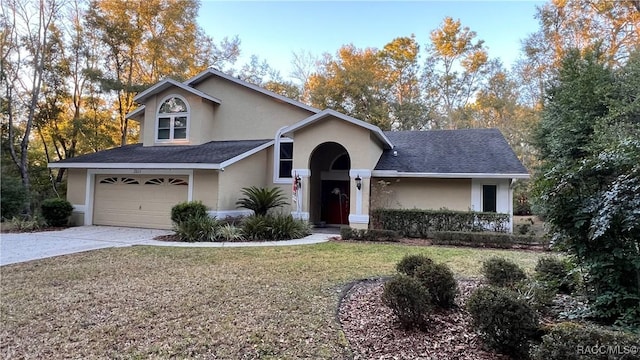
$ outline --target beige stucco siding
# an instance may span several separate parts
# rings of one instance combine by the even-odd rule
[[[351,163],[351,168],[372,169],[375,165],[382,152],[382,148],[377,145],[370,137],[370,131],[366,129],[336,118],[327,118],[296,131],[294,135],[294,168],[308,169],[310,156],[315,148],[319,145],[326,142],[335,142],[343,146],[347,151],[350,157]]]
[[[196,88],[221,100],[222,104],[216,109],[211,129],[206,136],[212,140],[243,140],[273,138],[278,129],[295,123],[312,115],[312,112],[287,103],[281,102],[274,98],[221,78],[213,76],[196,86]]]
[[[235,163],[227,167],[219,175],[218,179],[219,183],[218,204],[217,210],[236,210],[236,201],[242,196],[241,189],[245,187],[255,186],[262,187],[267,185],[265,174],[268,163],[267,155],[267,151],[261,151]]]
[[[382,192],[379,185],[373,185],[372,192],[372,206],[402,209],[431,209],[435,210],[445,208],[450,210],[467,211],[471,208],[471,179],[448,179],[392,178],[372,178],[372,184],[376,184],[380,180],[388,181],[389,185]]]
[[[188,139],[178,143],[197,145],[210,141],[209,136],[212,130],[215,107],[219,106],[194,94],[178,88],[172,88],[159,93],[154,96],[149,97],[145,105],[144,123],[142,127],[146,130],[143,134],[143,146],[164,145],[162,144],[173,145],[170,143],[156,143],[156,126],[158,107],[163,100],[167,97],[174,94],[183,97],[188,103],[189,111]]]
[[[75,207],[71,217],[70,222],[71,225],[84,225],[84,220],[86,201],[86,193],[87,171],[86,169],[67,169],[67,200]]]
[[[218,202],[218,191],[219,187],[218,180],[218,172],[215,170],[194,170],[193,179],[193,200],[200,201],[208,208],[212,210],[217,210]]]

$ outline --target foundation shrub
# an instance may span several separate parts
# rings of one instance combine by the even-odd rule
[[[180,241],[189,242],[216,241],[217,237],[217,229],[219,226],[218,222],[214,219],[205,214],[204,216],[200,215],[189,217],[179,222],[175,223],[173,228]]]
[[[399,274],[394,277],[385,283],[382,298],[383,303],[391,309],[404,329],[424,328],[426,324],[426,318],[432,307],[431,302],[431,297],[428,290],[416,279],[407,275]]]
[[[71,215],[73,210],[72,204],[68,201],[64,199],[58,198],[51,198],[43,201],[41,205],[41,209],[42,215],[49,226],[66,226]]]
[[[171,219],[173,223],[178,224],[187,220],[191,218],[200,218],[208,216],[206,206],[200,201],[193,201],[189,202],[185,202],[179,203],[173,206],[171,212]]]
[[[508,228],[509,214],[492,213],[472,212],[444,210],[395,209],[376,209],[372,211],[372,223],[374,228],[379,229],[393,230],[398,232],[402,236],[408,237],[427,238],[432,231],[454,231],[477,232],[489,231],[500,232],[507,232]]]
[[[567,322],[555,325],[542,339],[541,343],[532,350],[532,360],[610,360],[616,359],[640,360],[640,335],[622,331],[614,331],[600,326],[579,324]]]
[[[231,224],[227,223],[220,225],[217,229],[216,236],[217,240],[230,242],[241,241],[244,239],[243,233],[241,228]]]
[[[422,266],[427,265],[433,264],[432,260],[423,254],[413,254],[411,255],[405,255],[396,265],[396,269],[399,273],[410,276],[414,276],[416,270]]]
[[[245,238],[252,240],[281,240],[301,238],[309,234],[310,230],[308,223],[302,220],[295,219],[290,215],[278,214],[272,215],[255,215],[249,216],[243,219],[240,225]]]
[[[455,298],[458,291],[457,283],[451,270],[446,264],[426,263],[415,269],[414,277],[427,289],[431,296],[431,300],[435,306],[446,309],[454,307],[455,303]]]
[[[399,234],[395,231],[390,230],[372,229],[355,229],[348,227],[342,227],[340,230],[341,238],[345,240],[370,241],[380,241],[395,242],[399,240]]]
[[[518,265],[511,261],[500,257],[492,257],[484,262],[482,266],[482,272],[489,284],[494,286],[503,287],[511,287],[520,281],[526,279],[526,275],[522,269]]]
[[[523,359],[528,357],[529,349],[529,344],[538,331],[538,317],[536,312],[527,304],[526,300],[519,298],[517,293],[511,290],[489,286],[477,289],[466,302],[466,306],[472,318],[472,325],[480,335],[487,346],[501,353],[509,355],[517,359]]]
[[[525,235],[517,235],[505,233],[487,232],[471,232],[449,231],[436,231],[430,233],[430,237],[433,244],[438,245],[448,245],[461,246],[482,247],[505,248],[511,248],[515,245],[542,245],[546,247],[548,245],[546,240],[540,237]]]

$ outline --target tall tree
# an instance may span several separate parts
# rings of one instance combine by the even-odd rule
[[[381,60],[384,68],[388,72],[387,76],[391,86],[388,100],[391,106],[391,128],[398,130],[418,130],[425,127],[427,118],[426,113],[426,108],[422,100],[419,79],[419,67],[418,60],[420,47],[416,41],[414,34],[409,37],[399,37],[394,39],[389,43],[384,46],[380,53]]]
[[[100,36],[103,46],[105,62],[100,73],[96,74],[101,81],[103,90],[113,94],[118,119],[120,124],[121,144],[125,144],[128,137],[132,135],[125,115],[135,107],[133,100],[136,93],[165,77],[183,79],[194,75],[210,66],[221,68],[229,62],[234,62],[239,54],[239,41],[237,37],[231,40],[225,37],[219,45],[215,45],[212,39],[206,36],[200,27],[195,23],[199,4],[196,0],[171,1],[167,0],[132,1],[122,0],[91,0],[86,19],[88,28]]]
[[[459,20],[454,20],[450,17],[446,17],[440,27],[431,32],[431,43],[427,48],[427,57],[423,79],[425,90],[425,98],[430,109],[431,128],[456,128],[463,119],[464,108],[473,98],[480,85],[485,79],[489,66],[488,54],[482,40],[475,40],[477,34],[467,27],[463,27]]]
[[[60,12],[61,4],[55,0],[24,1],[8,0],[3,2],[2,11],[3,39],[2,46],[2,59],[3,101],[8,102],[4,107],[3,120],[7,122],[9,152],[13,163],[17,166],[23,185],[27,192],[30,190],[29,161],[28,152],[38,103],[40,99],[46,65],[50,57],[50,30]],[[26,203],[25,212],[31,213],[30,203]]]
[[[391,127],[391,122],[389,117],[390,109],[387,98],[390,87],[386,70],[382,63],[378,50],[373,48],[359,49],[352,45],[345,45],[338,51],[336,60],[328,56],[327,60],[318,73],[313,74],[306,85],[310,95],[310,101],[312,105],[321,108],[331,108],[375,125],[388,131]]]
[[[523,41],[523,49],[525,58],[520,66],[525,75],[525,79],[536,85],[530,86],[531,96],[541,103],[544,89],[550,80],[556,75],[562,60],[570,49],[578,49],[583,52],[597,49],[602,52],[603,59],[609,64],[616,66],[620,66],[626,62],[631,52],[638,48],[640,41],[640,11],[636,1],[581,0],[552,0],[539,7],[536,16],[541,28]]]
[[[537,142],[542,164],[535,181],[535,185],[538,201],[554,235],[554,242],[571,253],[587,273],[586,282],[587,292],[594,315],[602,321],[610,324],[615,322],[640,329],[640,224],[640,105],[637,88],[640,76],[640,54],[632,55],[628,63],[621,68],[613,68],[606,53],[587,51],[582,56],[580,49],[568,51],[556,78],[547,93],[537,137]]]

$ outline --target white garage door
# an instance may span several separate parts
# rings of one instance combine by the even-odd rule
[[[175,204],[186,201],[188,197],[188,176],[170,175],[96,175],[94,200],[93,223],[97,225],[104,225],[168,229],[172,226],[170,217],[171,209]]]

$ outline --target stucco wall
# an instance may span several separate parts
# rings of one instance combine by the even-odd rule
[[[218,205],[218,172],[215,170],[194,170],[193,179],[194,183],[193,188],[193,200],[200,201],[209,209],[216,210]]]
[[[314,149],[319,145],[326,142],[335,142],[343,146],[347,151],[351,160],[351,168],[355,168],[372,169],[382,153],[382,149],[375,141],[370,138],[370,131],[366,129],[336,118],[326,118],[299,130],[293,135],[294,139],[294,168],[308,169],[310,156]]]
[[[278,100],[272,97],[216,76],[212,76],[196,86],[196,88],[221,100],[222,104],[216,109],[212,127],[206,136],[212,140],[237,140],[274,138],[277,130],[284,126],[288,126],[312,115],[312,112]]]
[[[191,93],[178,88],[171,88],[159,93],[154,96],[149,97],[145,105],[144,125],[140,128],[145,130],[142,136],[143,146],[166,145],[175,145],[175,143],[167,142],[156,143],[156,126],[158,107],[163,100],[168,96],[174,94],[179,95],[187,101],[190,112],[189,115],[188,136],[187,141],[180,141],[177,143],[197,145],[210,141],[208,134],[210,134],[212,127],[215,108],[220,106]]]
[[[70,220],[71,225],[75,226],[84,224],[84,218],[86,203],[86,177],[87,173],[86,169],[67,169],[67,200],[75,207]]]
[[[452,210],[467,211],[471,209],[471,179],[435,179],[413,178],[372,178],[372,206],[399,209],[431,209],[436,210],[442,208],[446,208]],[[383,189],[377,182],[381,180],[387,181],[390,184]]]
[[[267,185],[265,174],[268,164],[267,151],[261,151],[227,167],[219,174],[218,178],[219,184],[217,210],[237,210],[235,202],[242,196],[241,189],[245,187],[254,186],[262,187]]]

